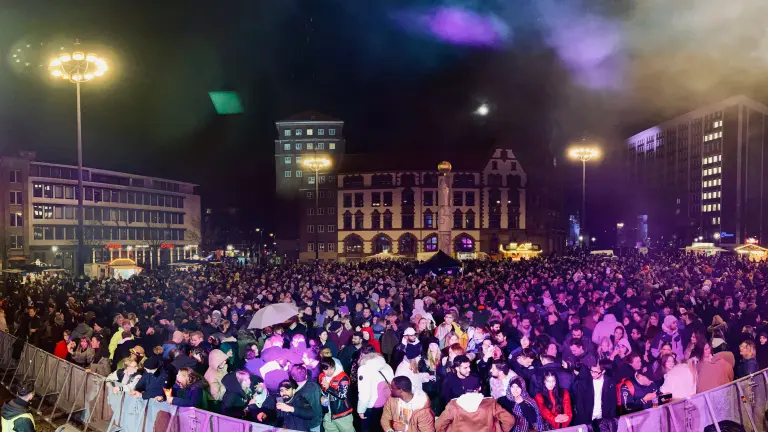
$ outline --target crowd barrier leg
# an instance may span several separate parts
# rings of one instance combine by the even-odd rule
[[[72,366],[65,362],[65,379],[61,389],[58,394],[57,399],[55,403],[49,416],[45,418],[48,422],[52,422],[55,416],[55,413],[60,403],[65,390],[71,378],[71,374]]]
[[[124,406],[125,393],[124,390],[121,394],[119,405],[119,409],[113,410],[113,414],[108,424],[106,432],[112,432],[112,427],[118,425],[122,417]],[[116,425],[116,421],[118,422]]]
[[[721,432],[720,426],[711,403],[710,394],[708,393],[704,393],[705,404],[709,413],[713,423],[717,432]]]
[[[667,412],[668,412],[671,419],[672,428],[673,432],[679,432],[677,424],[677,419],[674,413],[674,410],[668,405],[666,405]]]
[[[87,405],[87,401],[84,401],[84,409],[76,409],[76,404],[73,400],[68,417],[66,422],[70,424],[72,416],[75,411],[79,412],[84,410],[86,405]],[[79,385],[75,395],[79,395],[83,392],[85,385],[87,382],[87,377],[85,377],[80,385]],[[72,372],[70,373],[74,373],[74,368],[71,368]],[[85,400],[85,394],[84,397]]]
[[[50,387],[51,382],[56,380],[56,374],[54,370],[50,375],[44,388],[43,393],[39,395],[41,399],[36,411],[38,415],[42,415],[42,407],[44,402],[47,397],[57,394],[58,392],[56,391],[49,393]],[[44,377],[49,376],[45,374],[49,371],[49,362],[47,358],[41,370],[45,371],[43,374]]]
[[[93,416],[95,410],[95,406],[88,409],[88,414],[86,417],[83,432],[87,432]],[[99,396],[101,395],[101,391],[104,386],[103,381],[98,387],[97,392],[95,396],[92,400],[94,405],[98,402]],[[87,376],[86,379],[84,382],[87,382]],[[86,406],[88,402],[86,399]]]
[[[736,388],[745,411],[747,412],[747,415],[753,430],[757,430],[756,427],[755,421],[753,417],[751,406],[747,405],[749,404],[748,400],[746,396],[737,384]]]
[[[0,378],[0,383],[8,389],[12,391],[11,389],[13,382],[15,376],[18,370],[26,359],[26,350],[22,350],[21,356],[17,363],[15,368],[10,367],[4,371],[2,378]],[[11,375],[10,382],[6,383],[5,379],[9,370],[13,369],[13,373]]]

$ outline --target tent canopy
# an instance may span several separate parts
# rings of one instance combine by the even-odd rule
[[[387,251],[382,252],[374,255],[368,256],[363,259],[364,261],[377,260],[390,260],[403,259],[407,259],[407,257],[395,254],[392,254]]]
[[[442,251],[438,251],[428,260],[421,264],[417,268],[417,272],[422,273],[426,273],[430,272],[437,273],[441,273],[452,270],[458,270],[462,266],[460,262],[449,256]]]

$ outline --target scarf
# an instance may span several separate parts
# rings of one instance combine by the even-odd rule
[[[512,414],[515,416],[515,424],[512,430],[514,432],[529,432],[530,430],[541,431],[549,430],[542,418],[537,404],[528,394],[524,386],[521,390],[522,402],[516,403],[514,398],[511,393],[511,384],[507,389],[506,396],[511,402],[515,403]],[[524,415],[521,406],[525,404],[529,406],[536,412],[536,425],[530,425]]]

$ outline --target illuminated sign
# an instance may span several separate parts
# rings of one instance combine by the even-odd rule
[[[174,245],[172,244],[163,243],[160,247],[162,249],[170,249],[174,248]]]
[[[745,244],[757,245],[759,242],[757,238],[752,237],[745,239]]]
[[[122,246],[118,244],[106,244],[105,247],[107,249],[122,249]]]

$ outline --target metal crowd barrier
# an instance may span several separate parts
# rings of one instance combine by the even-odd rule
[[[58,358],[47,352],[27,343],[20,346],[21,341],[8,333],[0,332],[0,384],[13,393],[17,385],[22,382],[33,385],[39,401],[35,400],[30,404],[30,409],[55,427],[66,425],[84,432],[91,430],[102,432],[128,431],[163,432],[252,432],[292,431],[228,417],[201,409],[171,406],[164,402],[148,401],[127,394],[119,384],[108,381],[105,377],[86,372],[83,368]],[[18,358],[14,358],[14,347],[17,352]]]

